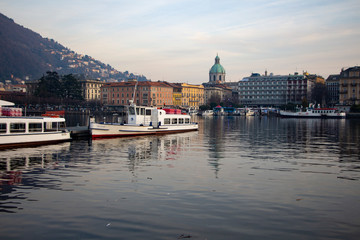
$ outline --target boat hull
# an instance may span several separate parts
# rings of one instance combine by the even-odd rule
[[[41,145],[52,144],[63,142],[72,140],[71,139],[70,134],[69,132],[51,132],[47,133],[43,133],[25,134],[0,135],[0,149],[5,149],[21,147],[28,147]]]
[[[280,116],[284,118],[345,118],[347,114],[343,113],[329,113],[325,114],[319,113],[298,112],[292,112],[280,111]]]
[[[167,125],[161,126],[157,128],[150,126],[139,126],[129,125],[111,124],[91,123],[90,127],[92,139],[101,138],[129,137],[133,136],[156,135],[174,133],[179,133],[191,131],[198,131],[198,125],[196,124],[177,125],[175,126]]]

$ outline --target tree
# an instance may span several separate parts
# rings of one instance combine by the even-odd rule
[[[64,100],[67,102],[71,102],[75,100],[83,100],[82,93],[81,85],[78,80],[74,75],[70,74],[64,76],[60,76],[55,72],[46,72],[48,73],[39,79],[39,83],[37,88],[35,91],[35,96],[43,98],[52,99]]]
[[[326,94],[326,88],[325,84],[321,83],[316,83],[313,89],[312,90],[311,98],[311,102],[316,104],[320,104],[322,105],[324,103]]]
[[[81,85],[76,77],[73,76],[75,75],[69,74],[61,77],[61,86],[62,90],[61,92],[61,96],[63,99],[82,100],[83,100],[82,94]]]
[[[35,96],[42,97],[46,97],[44,98],[50,97],[59,98],[61,95],[61,87],[60,78],[57,72],[52,72],[48,71],[45,76],[44,76],[40,78],[38,86],[35,92]]]

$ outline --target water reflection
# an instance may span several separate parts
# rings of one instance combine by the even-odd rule
[[[148,136],[136,138],[125,138],[103,139],[92,140],[92,151],[110,151],[115,148],[120,149],[127,155],[129,169],[133,174],[139,166],[146,165],[147,162],[154,161],[172,161],[177,160],[182,157],[193,142],[197,139],[198,133],[196,132],[188,132],[190,133],[173,134],[161,136]]]
[[[77,239],[82,237],[96,239],[135,239],[175,239],[181,236],[190,236],[195,239],[264,239],[268,238],[277,239],[356,239],[359,234],[359,197],[360,163],[359,159],[360,125],[358,121],[347,120],[295,119],[227,117],[197,118],[200,128],[198,132],[134,138],[100,139],[89,142],[81,141],[28,149],[17,149],[1,152],[0,163],[1,184],[0,207],[2,227],[0,235],[10,239],[19,239],[33,232],[51,236],[55,239]]]
[[[324,169],[334,166],[340,169],[336,174],[341,178],[359,180],[358,166],[350,163],[359,163],[360,149],[360,126],[359,121],[340,119],[286,119],[266,117],[261,118],[225,117],[216,117],[214,118],[204,118],[202,121],[204,138],[208,145],[209,165],[213,167],[216,177],[218,174],[223,164],[223,159],[236,158],[243,164],[249,163],[253,169],[264,169],[265,161],[273,160],[272,169],[279,171],[322,171],[329,174],[329,171]],[[326,166],[323,170],[318,166]]]
[[[45,179],[30,177],[33,175],[41,174],[46,168],[52,169],[56,169],[63,153],[69,151],[70,142],[60,144],[43,146],[35,148],[22,148],[14,150],[2,151],[0,158],[0,189],[1,195],[0,208],[0,212],[12,212],[17,209],[19,203],[13,200],[22,199],[26,199],[26,194],[14,192],[17,186],[26,186],[32,188],[44,188],[59,189],[60,183],[49,178]]]

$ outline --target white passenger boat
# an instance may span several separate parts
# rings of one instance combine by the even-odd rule
[[[153,135],[158,134],[176,133],[181,132],[194,131],[198,130],[198,124],[191,122],[191,117],[186,114],[181,114],[181,110],[175,109],[159,109],[151,107],[137,106],[131,102],[127,112],[127,119],[126,123],[96,123],[93,118],[90,121],[90,126],[91,134],[93,139],[100,138],[122,137],[131,136]]]
[[[12,116],[0,116],[0,149],[3,149],[15,147],[27,147],[29,146],[46,144],[62,142],[70,140],[70,133],[65,128],[65,119],[60,117],[30,117],[18,116],[19,114]]]
[[[302,110],[298,109],[294,112],[286,111],[280,111],[280,115],[281,117],[292,118],[345,118],[347,113],[339,111],[337,108],[316,108],[310,107],[305,110],[306,111],[300,111]]]

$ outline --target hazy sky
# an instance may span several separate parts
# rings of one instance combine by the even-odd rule
[[[45,37],[53,39],[77,53],[89,55],[121,71],[128,71],[138,74],[142,74],[154,81],[161,80],[199,84],[208,81],[208,74],[217,54],[227,74],[226,81],[237,81],[255,72],[262,73],[266,70],[275,74],[285,75],[290,73],[306,71],[321,75],[326,78],[329,74],[338,74],[343,67],[350,67],[360,64],[360,0],[253,0],[249,1],[237,0],[199,1],[181,0],[59,0],[55,1],[43,0],[0,0],[0,12],[12,19],[17,23],[34,31]]]

